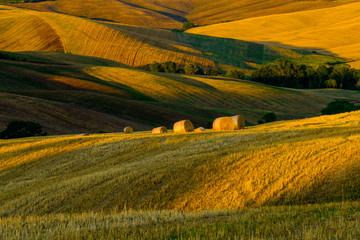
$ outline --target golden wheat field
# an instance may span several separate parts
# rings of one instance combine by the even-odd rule
[[[72,136],[42,137],[0,141],[1,197],[0,215],[5,216],[92,211],[108,211],[116,207],[144,210],[172,209],[190,211],[252,207],[266,205],[318,203],[355,200],[359,197],[359,149],[360,111],[343,114],[298,120],[277,122],[248,128],[239,131],[215,132],[208,130],[203,133],[176,134],[170,133],[154,135],[149,132],[138,132],[131,134],[114,133],[85,136]]]
[[[284,57],[298,64],[335,66],[344,62],[360,68],[359,1],[245,0],[105,0],[58,0],[0,5],[0,133],[12,119],[38,122],[51,135],[13,139],[0,139],[0,240],[29,239],[351,239],[360,239],[360,110],[333,115],[319,116],[323,108],[333,100],[348,100],[358,105],[360,101],[360,90],[324,89],[293,89],[266,85],[248,80],[251,72],[260,66]],[[186,63],[194,63],[208,74],[211,67],[219,68],[221,76],[182,74]],[[153,62],[164,63],[168,61],[175,61],[179,73],[147,72]],[[221,118],[233,130],[235,119],[220,117],[233,116],[243,129],[231,131],[214,131],[211,126],[219,127]],[[259,119],[267,113],[275,113],[278,121],[258,125]],[[224,77],[228,69],[245,71],[244,79]],[[185,32],[179,30],[187,20],[200,25]]]
[[[154,36],[147,33],[152,30],[143,31],[146,33],[141,35],[138,30],[133,32],[124,30],[118,26],[57,13],[42,12],[26,10],[3,6],[0,10],[2,20],[0,24],[0,49],[4,51],[61,51],[68,53],[104,58],[120,62],[132,66],[142,66],[156,61],[161,62],[172,61],[182,64],[189,62],[197,63],[203,66],[214,66],[214,61],[205,58],[201,52],[194,49],[190,46],[176,42],[172,33],[168,31],[154,31]],[[170,35],[172,40],[165,37]],[[163,34],[165,38],[161,37]]]
[[[4,129],[9,120],[21,119],[39,122],[49,134],[61,134],[85,132],[95,133],[101,131],[112,132],[121,130],[128,125],[132,125],[137,130],[149,130],[158,125],[162,126],[171,127],[174,122],[180,119],[190,119],[200,126],[209,127],[214,119],[226,115],[233,115],[240,114],[244,116],[248,125],[254,125],[266,112],[275,112],[280,120],[319,116],[321,109],[334,99],[343,99],[360,102],[360,93],[356,91],[328,89],[317,89],[309,90],[291,89],[269,86],[245,80],[239,80],[222,77],[216,77],[160,73],[154,73],[132,68],[116,62],[103,59],[63,53],[37,51],[24,54],[7,53],[27,59],[27,61],[0,60],[0,77],[1,100],[0,129]],[[81,124],[84,120],[88,124]],[[43,62],[30,62],[34,60]]]
[[[359,168],[360,111],[299,120],[277,122],[243,129],[239,131],[216,132],[209,130],[202,133],[176,134],[172,132],[154,135],[150,132],[99,134],[80,136],[39,137],[0,141],[0,190],[0,222],[5,239],[27,236],[33,239],[37,236],[68,239],[86,237],[114,239],[119,236],[161,238],[195,239],[209,237],[216,239],[230,236],[241,239],[285,239],[291,237],[309,239],[315,237],[340,239],[359,236],[358,228]],[[302,206],[280,206],[276,205],[298,205]]]
[[[331,8],[283,14],[272,15],[213,25],[201,27],[189,30],[188,33],[193,33],[226,38],[231,38],[257,42],[277,46],[311,50],[327,54],[331,54],[352,60],[350,64],[355,67],[359,67],[360,43],[359,22],[360,3],[357,2]]]
[[[336,6],[347,3],[347,1],[305,1],[283,0],[271,1],[273,0],[239,0],[241,1],[227,0],[214,1],[206,0],[175,0],[171,1],[165,0],[124,0],[120,1],[112,0],[105,1],[100,4],[94,0],[77,0],[73,1],[65,0],[58,0],[35,3],[16,4],[16,6],[44,11],[52,11],[94,19],[100,19],[133,25],[149,27],[168,28],[181,28],[183,22],[192,21],[199,25],[218,23],[223,21],[236,20],[273,14],[293,12],[311,9],[316,9]]]

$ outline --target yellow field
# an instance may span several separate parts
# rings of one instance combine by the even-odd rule
[[[172,133],[153,135],[149,132],[140,132],[129,135],[119,134],[102,134],[79,137],[75,136],[43,137],[14,140],[0,141],[0,185],[2,193],[0,197],[0,216],[7,216],[58,213],[69,213],[89,211],[111,211],[115,209],[129,209],[146,210],[169,209],[192,211],[211,209],[225,209],[251,207],[269,205],[320,203],[355,200],[359,198],[360,174],[360,149],[358,145],[360,138],[360,111],[355,112],[293,121],[278,122],[257,126],[234,132],[214,132],[209,130],[203,133],[176,134]]]
[[[326,54],[333,54],[352,60],[351,66],[360,67],[360,34],[357,32],[360,27],[360,20],[359,16],[360,6],[359,2],[331,8],[267,16],[226,23],[207,26],[189,30],[188,33],[193,33],[219,37],[239,39],[249,41],[253,41],[276,46],[314,50]]]
[[[176,42],[173,34],[169,31],[158,31],[154,30],[154,35],[148,34],[150,30],[128,31],[122,26],[93,21],[77,17],[73,17],[61,14],[18,9],[4,6],[0,10],[0,50],[7,51],[63,51],[67,53],[90,56],[109,59],[131,66],[142,66],[156,61],[160,62],[173,61],[179,64],[184,64],[188,62],[192,62],[204,66],[215,66],[213,61],[205,58],[200,51],[194,49],[190,46]]]
[[[224,78],[217,78],[193,76],[189,76],[174,74],[157,74],[126,68],[104,67],[91,67],[84,70],[88,74],[114,85],[119,83],[127,86],[147,96],[162,102],[180,103],[201,108],[212,109],[220,109],[234,113],[239,112],[245,115],[248,121],[255,122],[250,120],[252,114],[250,109],[265,110],[276,109],[276,113],[295,115],[301,113],[306,115],[316,109],[320,109],[326,101],[321,97],[314,96],[310,91],[307,92],[293,91],[286,89],[272,87],[247,81],[235,80],[231,80]],[[284,105],[285,101],[288,104]]]
[[[300,11],[311,9],[323,8],[340,5],[348,1],[320,1],[268,0],[243,0],[239,1],[229,0],[221,0],[217,1],[207,0],[174,0],[170,1],[166,0],[125,0],[121,1],[111,0],[105,1],[100,4],[95,0],[58,0],[55,1],[25,4],[18,4],[17,6],[44,11],[54,11],[82,17],[97,19],[103,19],[133,25],[149,27],[172,28],[181,28],[183,22],[190,20],[199,25],[216,23],[224,21],[244,19],[245,18]]]

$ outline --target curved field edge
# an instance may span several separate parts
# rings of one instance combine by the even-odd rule
[[[118,134],[32,138],[4,141],[0,141],[1,166],[0,177],[1,201],[0,216],[39,215],[54,213],[78,213],[86,211],[109,211],[115,208],[121,209],[150,210],[169,209],[191,211],[195,210],[241,208],[268,205],[320,203],[359,199],[360,173],[360,151],[358,144],[360,137],[360,111],[342,114],[301,120],[280,122],[247,128],[243,131],[229,132],[219,132],[207,131],[203,133],[177,134],[172,133],[156,135],[146,132],[141,132],[130,135]]]

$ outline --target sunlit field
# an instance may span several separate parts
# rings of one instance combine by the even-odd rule
[[[359,67],[359,54],[360,38],[357,29],[359,29],[359,15],[360,3],[356,2],[338,7],[284,14],[272,15],[226,23],[219,24],[202,27],[189,30],[188,32],[193,33],[219,37],[239,39],[249,41],[257,42],[271,45],[291,48],[306,49],[316,51],[322,53],[335,55],[352,60],[351,65],[355,67]]]
[[[229,236],[241,238],[285,238],[301,236],[305,238],[333,236],[337,239],[358,237],[359,217],[357,213],[359,196],[360,112],[290,121],[284,121],[252,127],[233,132],[214,132],[210,130],[200,133],[175,134],[171,132],[157,135],[145,131],[127,135],[121,133],[74,136],[42,137],[0,141],[0,190],[0,213],[3,235],[12,240],[21,236],[51,238],[62,235],[65,239],[85,237],[104,238],[128,237],[183,238],[209,237],[214,238]]]
[[[269,0],[240,0],[242,1],[226,0],[213,1],[207,0],[187,0],[189,1],[175,0],[171,1],[165,0],[126,0],[122,1],[110,0],[106,1],[101,4],[94,0],[57,0],[56,2],[48,1],[36,3],[15,4],[14,6],[18,6],[43,11],[58,12],[93,19],[99,19],[106,20],[110,22],[119,22],[132,25],[162,28],[181,28],[183,22],[188,21],[192,21],[199,25],[212,24],[227,21],[269,15],[277,13],[284,13],[300,11],[311,9],[320,9],[345,4],[349,1],[311,1],[279,0],[275,1]],[[22,0],[1,0],[0,3],[12,1],[25,2]]]

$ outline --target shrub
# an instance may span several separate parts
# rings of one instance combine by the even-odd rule
[[[330,80],[326,80],[325,83],[324,81],[325,87],[330,88],[335,88],[337,87],[337,83],[335,79],[328,79]]]
[[[150,64],[149,67],[150,71],[153,72],[162,72],[165,70],[163,69],[161,64],[157,62],[154,62]]]
[[[208,71],[208,75],[211,76],[217,76],[221,75],[221,73],[219,69],[212,67],[214,68],[212,68]]]
[[[175,73],[176,71],[176,63],[171,61],[167,61],[169,62],[166,62],[162,64],[161,65],[162,69],[167,73]]]
[[[201,67],[197,66],[198,69],[195,74],[200,75],[205,75],[204,69]]]
[[[256,122],[259,124],[264,124],[266,122],[262,119],[260,119]]]
[[[39,124],[34,122],[28,121],[21,121],[15,120],[10,122],[9,122],[6,129],[0,133],[0,138],[7,139],[18,138],[36,136],[43,136],[47,135],[47,133],[42,131],[42,126]]]
[[[273,122],[277,120],[277,117],[275,113],[274,112],[270,112],[265,114],[264,115],[262,118],[266,123]]]
[[[360,108],[360,106],[356,106],[352,103],[346,100],[336,100],[329,103],[326,108],[322,109],[321,112],[324,115],[329,115],[347,112],[359,110]]]
[[[185,22],[183,25],[182,29],[180,30],[185,31],[187,30],[195,27],[195,24],[191,22]]]
[[[260,119],[257,121],[259,125],[260,124],[267,123],[276,121],[277,120],[277,116],[276,115],[274,112],[271,112],[264,114],[262,118],[263,119]]]
[[[231,69],[231,70],[228,71],[226,75],[226,77],[240,79],[244,79],[245,75],[245,73],[243,71]]]
[[[192,63],[189,63],[185,65],[184,70],[186,74],[193,75],[197,73],[199,69],[196,65]]]

